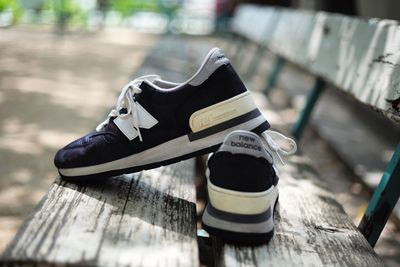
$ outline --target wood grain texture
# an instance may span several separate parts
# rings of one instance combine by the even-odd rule
[[[400,27],[397,21],[374,19],[366,19],[322,12],[303,11],[278,8],[268,8],[251,5],[243,5],[238,8],[232,24],[233,31],[256,43],[264,45],[271,51],[298,65],[316,75],[320,76],[353,96],[360,101],[371,106],[396,122],[400,124]]]
[[[139,173],[112,178],[103,183],[92,185],[77,185],[58,180],[52,186],[46,195],[6,250],[1,260],[9,266],[38,266],[61,266],[65,265],[78,266],[198,266],[198,252],[196,234],[196,219],[194,175],[194,159],[176,164]]]
[[[253,247],[236,246],[225,244],[220,240],[214,239],[214,249],[216,256],[216,266],[315,266],[384,266],[383,262],[378,257],[366,240],[357,229],[333,195],[326,190],[316,174],[303,157],[294,157],[290,163],[280,169],[279,194],[279,203],[275,217],[275,234],[271,241],[268,245]]]

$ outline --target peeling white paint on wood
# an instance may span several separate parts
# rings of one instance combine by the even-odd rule
[[[252,5],[242,5],[238,9],[232,24],[233,31],[255,42],[265,46],[274,53],[284,57],[311,72],[322,77],[355,97],[360,101],[373,107],[400,124],[400,27],[398,22],[389,20],[368,19],[318,12],[263,7]]]
[[[335,199],[333,195],[326,190],[314,171],[303,158],[297,156],[280,170],[279,193],[279,203],[275,217],[275,234],[268,245],[252,247],[236,246],[225,244],[220,240],[214,239],[214,250],[218,256],[215,261],[217,266],[301,266],[309,267],[314,266],[347,266],[351,267],[358,266],[385,266],[372,249],[366,240],[356,228],[341,206]]]
[[[180,163],[139,173],[112,178],[103,183],[83,185],[77,185],[57,180],[14,239],[7,249],[1,260],[8,262],[8,266],[17,266],[21,263],[29,265],[30,263],[41,264],[48,263],[57,266],[66,264],[77,266],[198,266],[198,251],[196,235],[196,219],[194,175],[194,159]]]

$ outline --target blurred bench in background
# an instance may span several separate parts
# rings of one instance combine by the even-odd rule
[[[299,11],[286,9],[268,8],[251,5],[242,5],[237,11],[232,22],[232,32],[240,38],[236,48],[240,52],[247,42],[258,44],[258,48],[248,70],[249,75],[258,67],[259,59],[265,49],[276,55],[276,62],[272,71],[268,78],[264,91],[267,95],[275,85],[279,74],[285,62],[288,61],[315,75],[315,83],[309,94],[303,109],[292,129],[293,135],[299,139],[311,115],[314,106],[328,83],[362,103],[377,111],[396,123],[400,124],[400,33],[398,21],[372,19],[368,20],[323,12]],[[397,147],[371,200],[359,228],[370,244],[374,246],[399,197],[400,191],[400,146]]]

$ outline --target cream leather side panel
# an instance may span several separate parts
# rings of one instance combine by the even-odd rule
[[[245,92],[241,94],[227,100],[218,103],[203,109],[197,111],[192,114],[189,121],[190,127],[193,132],[198,132],[207,128],[211,127],[239,116],[249,112],[257,108],[249,92]]]

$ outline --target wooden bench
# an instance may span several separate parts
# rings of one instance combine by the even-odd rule
[[[195,212],[194,161],[190,160],[175,165],[136,174],[122,176],[110,179],[103,183],[95,185],[78,185],[56,180],[30,217],[22,227],[4,254],[3,259],[9,266],[28,265],[40,266],[44,265],[103,266],[191,266],[197,259],[196,222]]]
[[[276,56],[276,61],[263,91],[267,95],[274,86],[285,62],[289,62],[297,66],[315,76],[314,86],[310,91],[303,109],[292,129],[292,134],[299,140],[311,114],[314,106],[328,83],[396,123],[400,125],[400,30],[398,21],[372,19],[368,20],[361,18],[351,17],[323,12],[302,11],[279,8],[270,8],[251,5],[242,5],[237,10],[232,23],[232,32],[240,38],[236,45],[236,55],[241,56],[240,50],[249,43],[256,44],[258,48],[248,68],[249,75],[257,68],[265,49]],[[372,246],[374,246],[394,207],[399,197],[400,191],[400,145],[398,145],[371,200],[359,227],[360,230]]]
[[[208,256],[213,257],[209,265],[224,266],[291,266],[295,264],[299,266],[384,266],[381,260],[326,187],[304,157],[297,155],[285,161],[286,165],[280,169],[280,200],[275,218],[275,235],[268,245],[254,247],[236,246],[227,244],[216,238],[196,237],[195,172],[193,159],[188,161],[140,173],[111,178],[104,183],[95,185],[76,185],[56,180],[46,195],[24,224],[1,258],[1,263],[10,266],[165,266],[200,266],[200,259]],[[183,49],[182,44],[185,40],[175,40],[171,37],[165,37],[149,56],[153,60],[146,60],[145,65],[140,72],[155,72],[165,74],[161,67],[172,67],[174,71],[183,67],[180,59],[187,62],[188,58],[181,58],[185,51],[193,57],[193,52],[206,51],[197,41],[187,44],[191,47]],[[161,55],[165,56],[155,63],[154,58]],[[263,103],[261,97],[257,97],[258,102]],[[212,246],[204,249],[203,244]],[[167,49],[164,43],[169,43]]]

